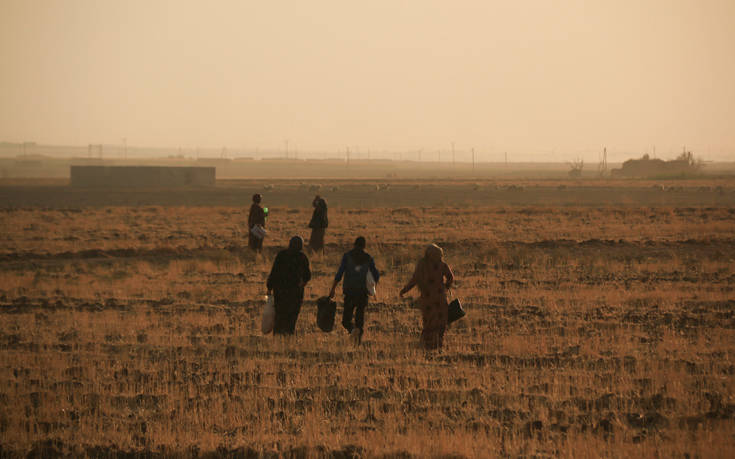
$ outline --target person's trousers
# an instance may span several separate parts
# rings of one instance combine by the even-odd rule
[[[365,293],[345,293],[344,300],[344,306],[342,322],[343,327],[349,332],[356,328],[360,330],[360,337],[363,333],[365,311],[368,301],[368,295]],[[354,325],[353,322],[353,315],[354,317]]]

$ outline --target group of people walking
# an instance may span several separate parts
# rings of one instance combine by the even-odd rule
[[[262,194],[253,194],[248,219],[248,246],[257,254],[261,254],[265,235],[266,219],[268,215],[268,208],[262,207]],[[314,209],[313,214],[308,226],[312,229],[309,245],[310,249],[314,252],[323,251],[325,234],[328,226],[327,205],[325,200],[318,195],[316,195],[312,203]]]
[[[443,250],[434,243],[426,248],[423,256],[418,262],[412,276],[399,293],[401,297],[417,286],[420,293],[419,304],[422,315],[423,328],[421,335],[421,343],[427,349],[438,349],[442,347],[444,334],[448,323],[448,305],[447,294],[454,281],[452,270],[443,258]],[[287,248],[278,252],[274,260],[266,285],[268,293],[273,295],[275,307],[275,322],[273,333],[278,334],[293,334],[303,301],[305,285],[312,279],[308,258],[304,252],[304,241],[300,236],[293,236]],[[338,284],[342,281],[343,305],[342,327],[348,332],[353,343],[360,344],[364,333],[365,315],[369,297],[366,279],[370,275],[376,284],[380,280],[380,274],[371,255],[366,252],[367,241],[362,235],[354,240],[353,248],[343,255],[328,296],[334,298]],[[323,251],[325,234],[328,224],[326,200],[317,195],[312,202],[314,209],[309,225],[312,230],[309,245],[312,252]],[[248,221],[249,231],[249,247],[257,253],[262,253],[267,208],[261,207],[262,195],[255,194]]]

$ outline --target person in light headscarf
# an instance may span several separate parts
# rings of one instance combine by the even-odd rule
[[[311,278],[311,273],[307,256],[302,252],[303,246],[303,239],[297,235],[290,239],[288,248],[279,252],[276,257],[267,280],[268,295],[272,291],[274,296],[275,316],[274,334],[294,334],[296,322],[303,302],[304,294],[304,288]]]
[[[401,297],[417,285],[420,293],[419,304],[422,313],[423,329],[421,335],[421,342],[426,349],[440,349],[443,344],[443,338],[448,322],[448,310],[447,291],[451,286],[454,280],[452,270],[443,259],[443,250],[435,244],[431,244],[426,249],[424,255],[417,264],[413,276],[400,292]]]

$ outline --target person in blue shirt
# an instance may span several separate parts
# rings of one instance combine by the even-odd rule
[[[334,297],[337,286],[344,276],[343,288],[344,298],[344,306],[342,324],[349,334],[354,344],[360,344],[364,329],[364,319],[365,311],[368,301],[368,290],[366,285],[367,275],[369,271],[377,284],[380,275],[375,265],[373,257],[365,252],[366,242],[365,238],[361,236],[356,238],[353,249],[344,254],[329,294],[330,299]]]

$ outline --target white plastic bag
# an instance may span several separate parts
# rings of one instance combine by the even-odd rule
[[[376,282],[370,270],[368,270],[366,277],[366,285],[367,291],[369,296],[375,296],[376,294]]]
[[[263,306],[261,326],[261,330],[263,334],[268,334],[272,332],[274,327],[275,319],[275,311],[274,300],[272,295],[265,295],[265,302]]]
[[[263,239],[266,236],[267,232],[263,226],[257,224],[252,227],[250,231],[255,237],[259,239]]]

